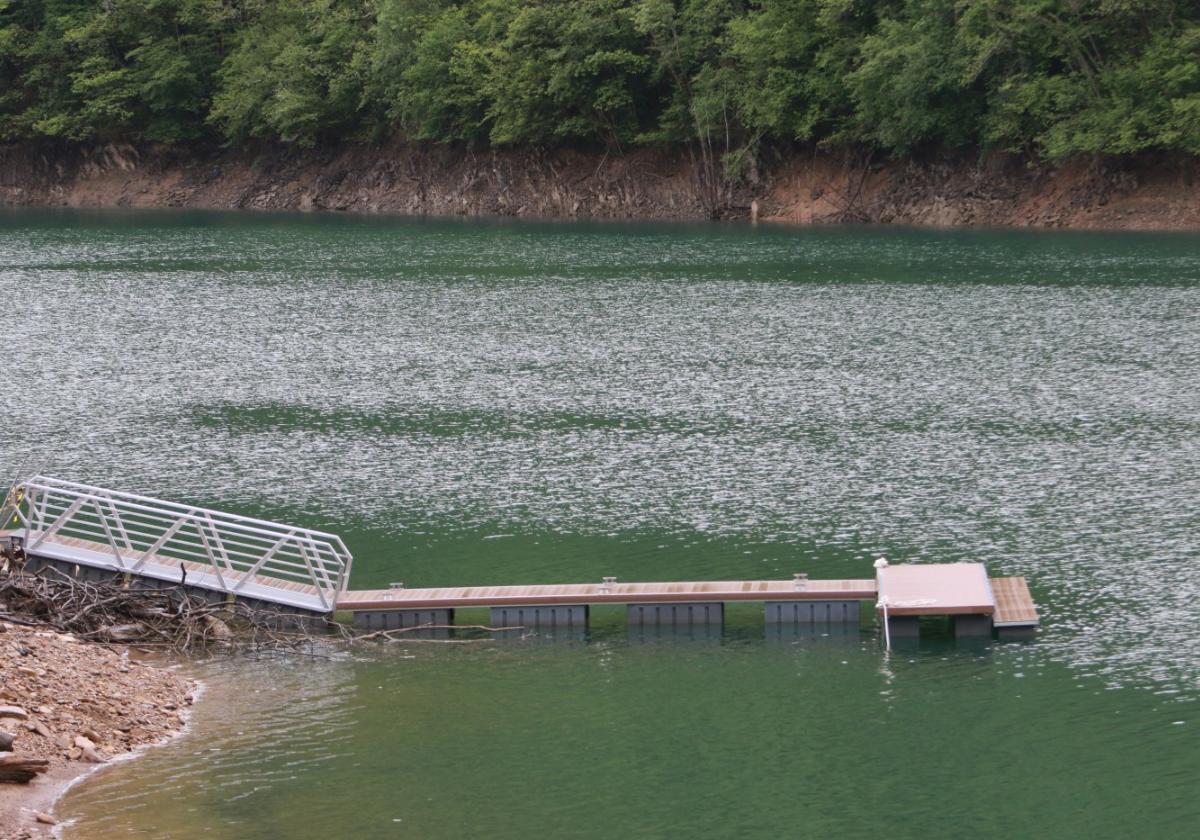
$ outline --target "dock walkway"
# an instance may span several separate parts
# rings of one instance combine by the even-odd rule
[[[601,583],[412,589],[351,590],[341,594],[337,608],[356,611],[373,610],[458,608],[486,606],[561,604],[565,605],[694,602],[826,600],[837,599],[867,600],[875,597],[876,585],[873,579],[809,580],[800,589],[793,580]]]
[[[577,629],[586,627],[591,605],[625,604],[630,625],[721,624],[726,603],[762,602],[766,624],[859,626],[862,604],[873,603],[893,636],[917,635],[922,616],[952,616],[957,635],[1014,634],[1030,632],[1040,621],[1024,577],[990,578],[979,563],[880,566],[874,579],[810,580],[800,573],[788,580],[619,582],[612,578],[593,583],[350,590],[348,586],[352,557],[337,535],[40,476],[17,483],[0,509],[0,524],[14,519],[21,527],[0,533],[0,539],[22,548],[31,572],[48,565],[78,577],[119,579],[131,586],[183,586],[215,601],[241,599],[296,612],[316,614],[349,613],[357,626],[383,629],[453,623],[455,609],[489,607],[493,623]]]

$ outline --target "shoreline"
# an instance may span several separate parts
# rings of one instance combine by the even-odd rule
[[[135,760],[151,749],[168,744],[190,731],[195,703],[204,695],[204,683],[179,671],[181,667],[130,658],[131,646],[116,646],[86,641],[44,626],[28,627],[0,621],[0,651],[3,655],[4,682],[0,685],[0,705],[19,710],[0,717],[0,728],[16,736],[11,755],[49,760],[50,768],[26,784],[0,784],[0,840],[29,840],[59,836],[70,823],[59,823],[54,813],[60,801],[71,789],[107,767]],[[38,814],[51,816],[53,822],[39,822]]]
[[[63,795],[75,784],[90,774],[93,769],[80,765],[63,765],[52,769],[24,785],[0,784],[0,838],[37,837],[58,836],[56,830],[59,826],[39,823],[36,819],[38,813],[53,815],[54,808]]]
[[[81,772],[73,774],[59,782],[51,792],[48,813],[57,820],[56,809],[64,797],[76,787],[83,784],[107,769],[135,761],[152,751],[169,745],[190,733],[195,708],[205,693],[207,685],[200,680],[192,679],[192,702],[187,708],[183,725],[177,730],[156,742],[143,744],[128,753],[115,757],[107,763],[83,768]],[[59,820],[51,829],[50,834],[56,838],[61,838],[64,831],[75,827],[77,823],[73,820]]]
[[[153,750],[169,745],[190,732],[191,724],[190,720],[177,731],[160,741],[142,745],[129,753],[118,756],[103,764],[88,765],[77,762],[58,766],[25,785],[0,785],[0,828],[4,831],[0,838],[9,840],[9,819],[16,830],[15,836],[20,837],[23,833],[34,838],[41,836],[61,838],[64,831],[76,827],[74,820],[62,820],[55,813],[59,804],[68,793],[105,770],[137,760]],[[43,824],[36,821],[37,813],[47,814],[57,821],[53,824]],[[196,703],[203,692],[203,683],[197,683]]]
[[[374,145],[349,143],[319,148],[260,147],[249,149],[113,144],[98,146],[21,143],[0,144],[0,207],[29,207],[324,211],[365,215],[691,221],[737,219],[797,225],[891,225],[933,228],[1027,228],[1091,230],[1200,231],[1200,157],[1145,155],[1115,160],[1087,156],[1049,162],[970,150],[917,159],[872,162],[845,150],[790,150],[773,155],[729,191],[719,208],[707,206],[688,155],[681,149],[643,148],[612,156],[584,149],[496,149],[477,154],[466,149],[393,142]]]

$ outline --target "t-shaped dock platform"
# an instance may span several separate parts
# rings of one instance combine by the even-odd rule
[[[884,565],[877,570],[877,610],[887,623],[890,637],[898,638],[918,636],[921,616],[948,616],[953,618],[956,636],[988,636],[995,626],[1005,637],[1029,632],[1038,624],[1038,618],[1024,578],[1005,578],[989,579],[985,567],[979,563],[957,563],[953,564]]]

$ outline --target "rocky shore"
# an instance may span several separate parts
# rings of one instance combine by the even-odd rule
[[[469,149],[390,142],[312,148],[188,148],[115,144],[85,147],[50,143],[0,144],[0,206],[184,208],[331,211],[417,215],[477,215],[552,218],[663,219],[745,218],[805,225],[858,223],[933,226],[994,226],[1150,230],[1200,230],[1200,159],[1185,156],[1081,157],[1050,162],[970,150],[921,159],[883,160],[846,150],[777,150],[756,159],[717,207],[712,207],[685,150],[643,148],[621,154],[575,149]]]
[[[130,648],[85,641],[45,626],[30,626],[0,619],[0,751],[0,779],[7,763],[12,781],[0,785],[0,840],[27,840],[50,835],[55,821],[50,811],[56,798],[77,778],[112,760],[172,737],[184,728],[198,685],[172,669],[138,660]],[[17,781],[22,767],[33,778],[24,784]]]

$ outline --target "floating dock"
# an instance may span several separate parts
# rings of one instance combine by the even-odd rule
[[[1030,632],[1038,624],[1038,618],[1024,578],[989,578],[984,565],[977,563],[888,565],[882,562],[877,569],[877,610],[887,625],[889,638],[918,637],[922,617],[951,617],[956,637],[973,636],[990,636],[995,628],[1003,637],[1016,637]]]
[[[1029,637],[1040,620],[1024,577],[990,578],[980,563],[889,565],[879,562],[874,579],[810,580],[801,573],[788,580],[623,582],[608,577],[597,583],[429,588],[348,589],[352,557],[337,535],[40,476],[16,483],[0,512],[0,522],[22,526],[0,533],[0,540],[22,551],[28,572],[50,567],[87,579],[116,579],[140,587],[181,587],[217,602],[237,599],[300,614],[346,614],[358,628],[383,629],[453,624],[456,609],[489,608],[493,625],[575,631],[587,628],[590,606],[610,604],[625,605],[629,626],[721,626],[726,603],[761,602],[767,626],[858,627],[865,607],[874,607],[890,639],[916,637],[924,617],[949,616],[957,636]]]

